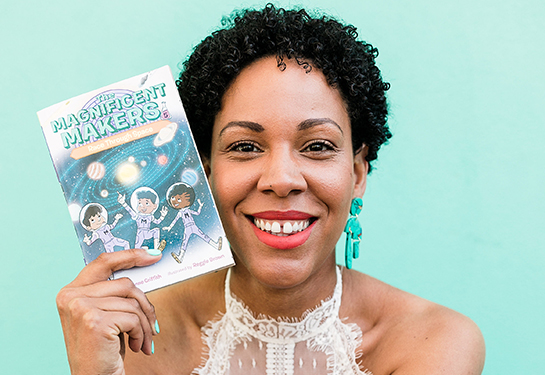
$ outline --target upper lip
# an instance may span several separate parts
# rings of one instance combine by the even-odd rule
[[[313,216],[307,213],[293,210],[287,211],[265,211],[256,213],[249,215],[255,218],[267,220],[306,220],[312,218]]]

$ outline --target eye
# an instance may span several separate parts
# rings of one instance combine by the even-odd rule
[[[230,151],[244,153],[261,152],[261,150],[257,145],[256,143],[248,141],[240,141],[234,143],[230,146],[228,147],[228,151]]]
[[[334,152],[338,150],[335,147],[331,142],[323,140],[318,140],[320,141],[313,141],[303,147],[302,152],[317,153],[321,153]]]

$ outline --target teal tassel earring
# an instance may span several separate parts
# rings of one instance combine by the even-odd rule
[[[351,205],[350,212],[350,216],[345,227],[344,231],[347,235],[346,234],[345,253],[345,262],[348,269],[352,269],[352,259],[358,258],[359,254],[359,245],[361,241],[362,229],[358,219],[358,215],[361,211],[363,204],[362,198],[354,198]]]

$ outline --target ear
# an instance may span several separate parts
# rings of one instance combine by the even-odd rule
[[[203,165],[204,171],[206,175],[207,179],[211,178],[210,177],[211,169],[210,158],[206,156],[202,155],[201,156],[201,160]]]
[[[366,188],[367,175],[369,171],[369,164],[366,159],[368,148],[365,144],[359,148],[354,156],[354,164],[353,168],[354,178],[354,194],[353,198],[357,197],[361,198],[365,192]]]

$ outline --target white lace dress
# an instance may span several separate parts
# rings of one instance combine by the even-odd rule
[[[203,358],[203,366],[195,370],[193,374],[204,375],[235,375],[240,374],[251,375],[255,374],[266,375],[330,374],[341,375],[353,374],[373,375],[357,364],[358,355],[356,351],[362,340],[362,331],[355,323],[345,324],[340,320],[339,315],[342,293],[342,279],[340,271],[337,267],[337,282],[333,295],[315,308],[306,312],[300,320],[278,319],[262,316],[256,316],[230,292],[230,269],[227,273],[225,284],[226,313],[217,320],[209,322],[203,329],[203,340],[208,349],[208,358]]]

